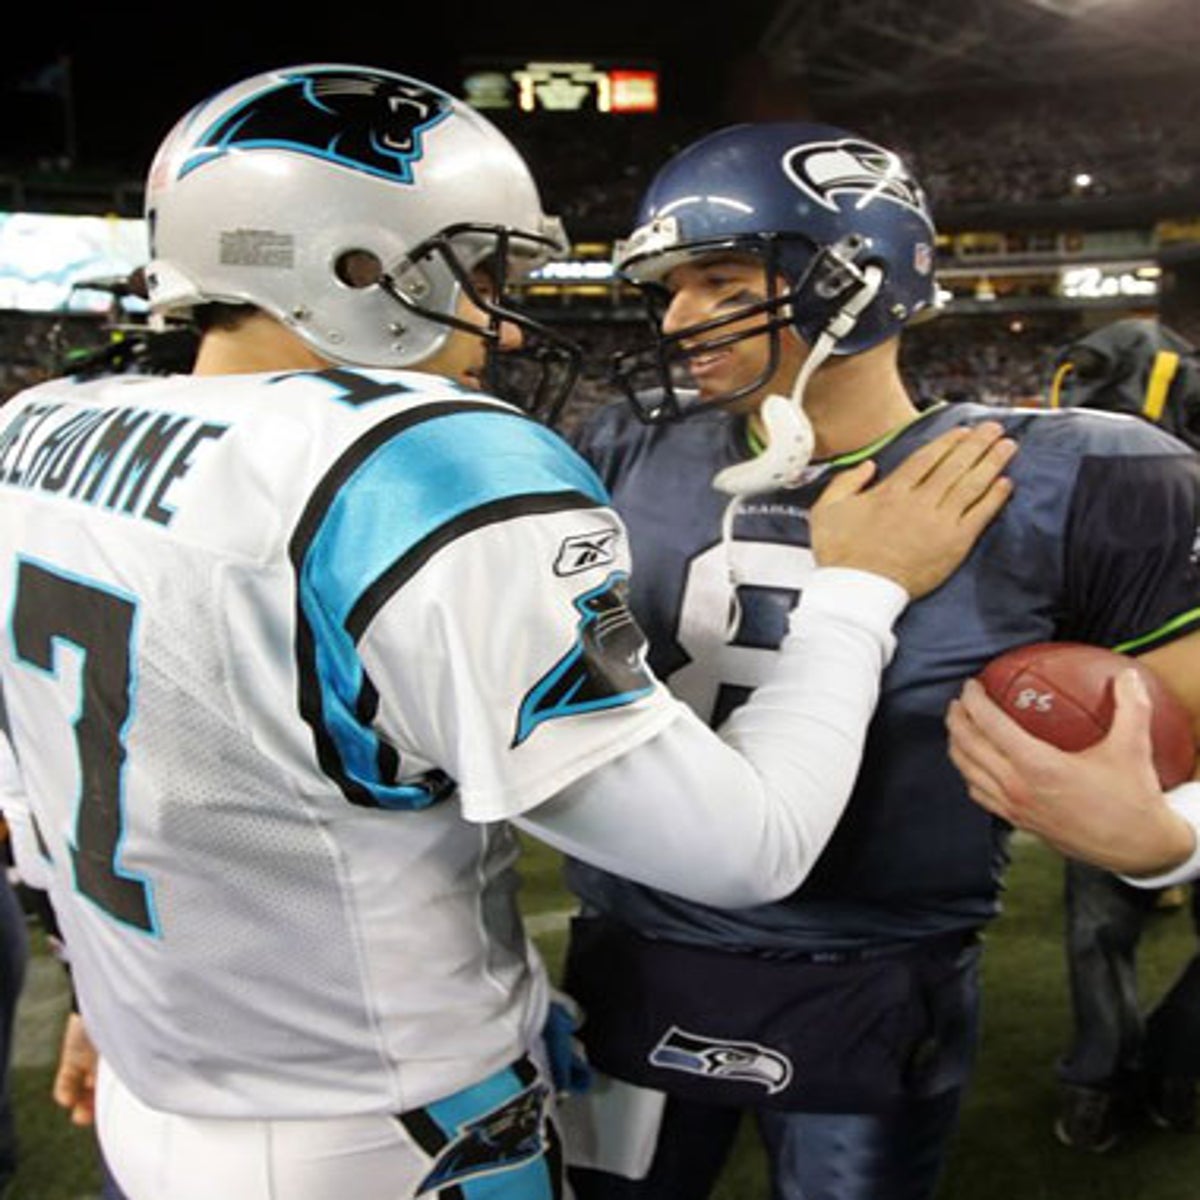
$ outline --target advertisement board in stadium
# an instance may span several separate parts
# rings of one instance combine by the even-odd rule
[[[148,260],[148,242],[145,220],[119,217],[0,212],[0,309],[45,312],[105,313],[113,304],[113,294],[102,287],[85,286],[122,280]],[[131,312],[136,310],[137,300],[123,300]]]
[[[598,61],[503,60],[469,65],[463,80],[463,97],[475,107],[484,110],[504,110],[520,113],[555,113],[654,114],[659,108],[659,74],[655,65]]]

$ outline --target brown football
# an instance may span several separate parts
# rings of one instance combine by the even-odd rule
[[[1197,752],[1189,712],[1176,695],[1148,668],[1129,656],[1098,646],[1072,642],[1041,642],[1018,647],[992,660],[978,676],[991,698],[1030,733],[1063,749],[1076,752],[1100,740],[1108,730],[1114,713],[1113,678],[1132,665],[1145,681],[1153,704],[1152,735],[1154,759],[1161,785],[1168,789],[1192,777]]]

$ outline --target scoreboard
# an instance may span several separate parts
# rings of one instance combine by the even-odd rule
[[[470,64],[464,74],[462,92],[463,98],[477,109],[531,114],[548,113],[655,114],[659,109],[659,72],[654,64],[599,61],[505,60]]]

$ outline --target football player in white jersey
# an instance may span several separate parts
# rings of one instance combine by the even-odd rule
[[[485,391],[496,352],[527,349],[546,333],[504,303],[507,278],[567,249],[516,149],[481,116],[437,88],[387,71],[331,63],[270,71],[229,87],[187,113],[163,143],[148,176],[149,297],[157,314],[191,313],[203,332],[192,375],[51,381],[12,400],[0,425],[0,607],[8,616],[0,665],[6,726],[20,764],[22,854],[47,871],[83,1017],[101,1053],[96,1115],[104,1153],[130,1200],[376,1200],[431,1196],[535,1199],[566,1194],[544,1043],[548,982],[515,907],[516,826],[575,856],[707,903],[746,906],[793,890],[819,854],[849,793],[896,618],[908,599],[939,586],[1008,498],[1011,444],[994,424],[951,433],[878,488],[864,466],[812,516],[818,569],[798,608],[775,675],[717,737],[670,695],[644,665],[642,636],[626,610],[627,540],[596,476],[545,424]]]

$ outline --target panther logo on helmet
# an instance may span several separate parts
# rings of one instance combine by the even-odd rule
[[[899,204],[928,220],[928,212],[922,191],[897,155],[881,147],[862,140],[846,139],[834,142],[815,142],[796,147],[783,159],[783,168],[793,182],[825,208],[837,212],[839,207],[834,198],[842,194],[859,195],[859,206],[880,197]]]
[[[258,94],[226,114],[199,138],[180,172],[180,177],[233,149],[280,148],[311,156],[403,183],[414,182],[413,166],[422,156],[422,135],[452,113],[450,100],[438,92],[383,75],[337,70],[293,75],[277,88]]]

